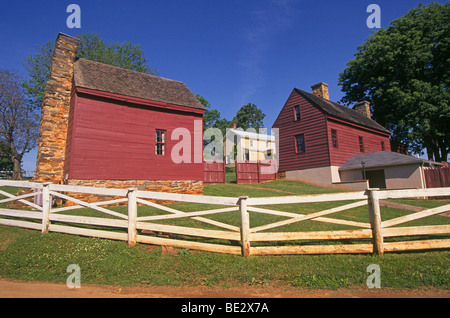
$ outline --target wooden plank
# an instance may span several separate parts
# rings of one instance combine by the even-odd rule
[[[0,186],[7,186],[25,188],[36,188],[41,189],[43,185],[42,183],[37,183],[25,181],[7,180],[0,180]]]
[[[252,233],[273,228],[290,224],[306,220],[312,219],[326,215],[346,210],[358,207],[367,204],[366,200],[349,204],[338,207],[333,208],[322,211],[300,216],[286,220],[281,221],[261,226],[249,229]]]
[[[240,230],[240,228],[235,226],[224,223],[218,221],[212,220],[206,218],[200,217],[195,217],[191,219],[200,221],[204,223],[205,223],[219,227],[237,232],[241,231]]]
[[[69,234],[85,236],[92,237],[102,238],[127,241],[128,239],[128,233],[122,233],[110,231],[100,230],[88,229],[61,225],[49,224],[49,231],[53,232],[57,232]]]
[[[392,237],[405,236],[422,235],[445,234],[450,234],[450,225],[435,225],[431,226],[427,226],[407,227],[383,228],[382,231],[383,237]]]
[[[60,197],[86,207],[105,213],[114,216],[124,219],[127,219],[127,216],[120,213],[103,208],[97,206],[93,204],[82,201],[66,195],[57,192],[51,191],[50,192],[51,194],[55,196]]]
[[[417,189],[392,190],[383,190],[379,191],[379,199],[400,198],[407,198],[422,197],[445,196],[450,196],[450,187],[445,187],[443,188]]]
[[[213,225],[238,232],[240,231],[240,228],[235,226],[220,222],[201,217],[193,217],[192,219],[205,223]],[[149,201],[143,200],[138,198],[137,201],[139,203],[145,204],[165,211],[176,214],[183,214],[186,213],[166,206],[157,204]],[[230,209],[224,212],[232,211],[236,211],[239,209],[236,207],[234,208],[227,208]],[[146,217],[140,217],[139,216],[138,221],[144,221]]]
[[[239,199],[234,197],[221,197],[198,195],[187,194],[169,193],[161,192],[139,191],[138,189],[137,194],[138,198],[151,199],[171,201],[176,201],[196,203],[212,204],[221,205],[237,205]]]
[[[241,248],[237,246],[232,246],[216,244],[206,243],[202,243],[180,240],[161,238],[142,235],[137,235],[137,241],[143,243],[157,245],[178,247],[179,248],[185,248],[205,251],[222,253],[237,254],[237,255],[241,254]]]
[[[407,222],[426,217],[445,212],[449,210],[450,210],[450,204],[439,207],[430,209],[415,213],[400,217],[382,222],[381,225],[384,228],[390,227],[396,225]]]
[[[252,247],[250,255],[287,255],[310,254],[337,254],[360,253],[373,253],[373,244],[346,244],[344,245],[321,245],[299,246],[274,246],[256,247]]]
[[[121,199],[111,200],[92,203],[89,203],[96,206],[109,205],[124,202],[128,201],[128,199],[127,198],[123,198]],[[75,210],[75,209],[86,208],[83,206],[79,205],[75,205],[73,206],[58,208],[56,208],[51,210],[52,214],[64,211]]]
[[[418,250],[429,249],[446,249],[450,248],[450,239],[437,239],[435,240],[425,240],[415,241],[393,242],[385,242],[385,251],[393,252],[398,251]]]
[[[372,231],[369,229],[364,229],[362,230],[349,230],[327,231],[296,232],[279,232],[257,233],[250,233],[249,236],[250,241],[276,241],[299,240],[328,240],[351,239],[364,239],[372,237]]]
[[[25,218],[38,219],[42,219],[42,213],[40,212],[36,212],[21,210],[6,209],[0,208],[0,215],[8,216],[12,217]]]
[[[426,208],[405,204],[403,204],[395,202],[380,200],[380,206],[383,206],[397,209],[401,209],[415,212],[419,212],[425,210],[426,210]]]
[[[169,207],[152,202],[138,198],[137,197],[137,202],[148,206],[151,206],[158,209],[168,212],[176,214],[181,214],[185,212],[181,211]],[[145,219],[145,217],[140,217],[139,216],[138,221],[144,221]]]
[[[20,202],[30,206],[38,210],[42,211],[42,207],[26,200],[17,200]],[[10,198],[15,198],[17,197],[7,192],[0,190],[0,194],[1,194]],[[34,193],[35,197],[37,195],[41,195],[42,193],[43,192],[39,191]]]
[[[343,201],[362,200],[367,199],[364,190],[360,192],[350,192],[342,193],[322,194],[313,195],[295,196],[270,197],[254,198],[248,198],[248,206],[261,205],[283,204],[304,203],[322,202],[339,201]]]
[[[53,191],[69,192],[84,193],[94,194],[98,195],[115,196],[119,196],[126,197],[128,189],[124,189],[100,188],[95,187],[81,186],[64,185],[56,184],[51,184],[50,186],[50,190]]]
[[[33,192],[33,193],[26,194],[18,196],[13,196],[15,195],[10,196],[9,198],[0,200],[0,203],[4,203],[8,202],[22,199],[30,197],[33,197],[39,194],[41,194],[37,192]]]
[[[139,229],[153,231],[157,231],[167,233],[183,235],[222,239],[240,241],[240,234],[236,232],[216,230],[208,230],[197,228],[170,225],[151,223],[141,222],[137,222],[137,228]]]
[[[215,214],[232,211],[235,211],[235,208],[224,208],[222,209],[207,210],[203,211],[189,212],[180,213],[169,215],[165,215],[149,216],[141,217],[140,216],[139,221],[148,221],[163,220],[181,218],[188,218],[203,215],[210,215]]]
[[[15,220],[7,219],[0,219],[0,224],[3,225],[19,227],[24,228],[32,229],[37,230],[41,230],[42,226],[40,223],[35,223],[24,221]]]
[[[370,224],[369,223],[365,223],[345,220],[336,219],[323,217],[319,217],[312,220],[327,223],[335,224],[352,226],[366,228],[370,228]],[[248,211],[270,214],[289,217],[295,217],[302,216],[305,214],[300,214],[273,210],[253,207],[248,207]]]
[[[239,209],[234,207],[232,208],[224,208],[220,209],[206,210],[191,212],[180,212],[182,211],[175,212],[175,215],[168,215],[152,216],[148,216],[140,217],[139,216],[138,221],[146,221],[162,219],[171,218],[181,218],[185,217],[188,218],[193,216],[202,215],[206,214],[207,215],[222,213],[227,212],[236,211]],[[178,210],[172,209],[170,209],[176,211]]]
[[[122,228],[126,229],[128,226],[128,222],[124,220],[120,220],[107,218],[103,218],[83,216],[66,215],[58,214],[50,214],[50,220],[53,221],[61,222],[74,223],[88,225],[94,225],[110,227],[115,227]]]

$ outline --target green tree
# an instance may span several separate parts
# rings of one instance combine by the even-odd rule
[[[340,102],[349,105],[358,101],[367,100],[371,102],[373,118],[392,132],[392,145],[394,150],[402,145],[415,153],[421,153],[421,149],[426,149],[429,159],[440,161],[447,160],[450,149],[450,95],[448,91],[449,86],[450,52],[450,6],[448,2],[444,5],[434,2],[426,6],[420,4],[402,17],[391,22],[387,29],[381,29],[375,32],[359,47],[354,59],[349,61],[346,68],[339,76],[339,82],[345,95]]]
[[[221,113],[216,109],[212,108],[210,103],[201,95],[197,94],[196,97],[202,104],[206,109],[206,111],[203,117],[203,129],[212,128],[217,128],[221,130],[223,137],[226,133],[226,129],[230,127],[231,121],[221,117]]]
[[[203,128],[204,130],[208,128],[213,128],[215,123],[220,119],[220,112],[216,109],[211,109],[211,104],[202,96],[198,94],[197,93],[196,97],[205,108],[206,110],[205,114],[203,116]]]
[[[250,103],[249,104],[242,106],[236,114],[232,121],[232,122],[236,123],[236,127],[246,130],[249,128],[253,128],[257,130],[264,127],[263,122],[266,115],[254,104]]]
[[[103,41],[98,33],[85,33],[78,35],[79,43],[77,54],[77,58],[83,58],[140,72],[157,75],[157,71],[149,66],[144,54],[139,45],[134,45],[129,42],[117,43]],[[42,45],[37,45],[37,53],[28,56],[23,63],[24,68],[27,73],[27,77],[23,84],[26,94],[29,99],[29,102],[36,110],[41,108],[46,83],[50,75],[51,62],[54,44],[54,41],[50,40]]]
[[[4,164],[4,157],[9,158],[10,164],[13,168],[13,179],[21,179],[21,165],[24,154],[36,147],[39,127],[39,117],[29,104],[26,101],[20,79],[15,73],[8,70],[0,70],[0,155]]]

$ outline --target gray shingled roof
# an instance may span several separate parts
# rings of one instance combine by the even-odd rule
[[[126,96],[134,97],[171,104],[199,109],[205,109],[185,84],[181,82],[113,66],[80,58],[74,64],[74,76],[75,86],[95,90],[118,94]]]
[[[307,99],[314,105],[318,108],[323,112],[331,117],[333,117],[354,123],[359,125],[377,130],[386,133],[391,133],[387,129],[373,120],[364,115],[359,112],[352,109],[324,99],[315,95],[299,89],[295,88],[295,91],[300,94]]]
[[[436,162],[430,161],[415,157],[394,152],[388,151],[382,151],[378,152],[359,154],[354,156],[338,169],[341,170],[345,170],[362,169],[361,161],[365,162],[365,168],[373,168],[378,167],[399,165],[412,164],[420,164],[424,163],[428,165],[437,165],[441,166],[442,164]]]

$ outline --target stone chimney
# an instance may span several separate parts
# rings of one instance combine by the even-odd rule
[[[367,101],[363,101],[358,103],[353,106],[353,109],[365,115],[366,117],[371,118],[370,103]]]
[[[326,100],[329,100],[328,85],[328,84],[321,82],[317,84],[311,86],[313,94],[322,98]]]
[[[64,167],[68,120],[73,79],[73,66],[75,59],[78,46],[78,39],[59,33],[55,42],[51,65],[50,76],[47,82],[44,94],[41,115],[40,128],[35,175],[32,181],[39,182],[47,182],[60,183],[64,178],[63,172]]]

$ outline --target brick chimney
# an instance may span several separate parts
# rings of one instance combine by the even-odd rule
[[[321,82],[311,86],[313,94],[322,98],[326,100],[329,100],[328,85],[328,84]]]
[[[73,78],[73,66],[78,46],[78,39],[59,33],[55,42],[51,65],[50,76],[47,82],[44,94],[41,115],[40,128],[35,175],[32,181],[41,182],[47,182],[60,183],[64,178],[63,174],[67,133],[68,119]]]
[[[365,115],[366,117],[371,118],[370,103],[367,101],[363,101],[358,103],[353,106],[353,109]]]

